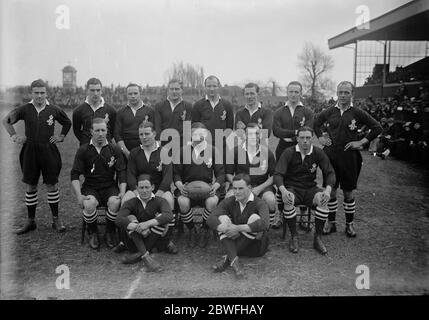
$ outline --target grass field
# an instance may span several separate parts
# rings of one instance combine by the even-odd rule
[[[150,274],[145,272],[141,265],[126,266],[119,263],[120,255],[111,252],[104,246],[98,251],[93,251],[86,245],[80,245],[81,216],[70,183],[70,170],[78,143],[71,131],[59,148],[63,159],[63,168],[60,178],[60,213],[68,229],[65,234],[58,234],[51,229],[50,211],[47,204],[45,187],[41,187],[36,218],[38,227],[36,231],[18,237],[12,231],[25,222],[26,212],[24,192],[18,160],[19,147],[13,144],[2,128],[0,137],[1,157],[1,299],[83,299],[98,298],[229,297],[274,296],[398,295],[429,294],[428,242],[429,226],[429,175],[427,171],[396,160],[381,160],[363,152],[364,164],[356,197],[357,205],[356,223],[357,238],[349,239],[344,234],[344,216],[341,205],[338,214],[339,232],[324,238],[329,254],[321,257],[312,247],[312,234],[300,233],[300,254],[292,254],[287,250],[288,240],[281,240],[281,230],[270,231],[270,249],[264,258],[242,258],[248,276],[248,280],[237,282],[230,271],[219,274],[211,273],[210,266],[217,261],[222,253],[220,244],[213,239],[206,249],[187,249],[183,237],[178,240],[179,254],[173,257],[164,253],[155,254],[156,259],[164,266],[163,274]],[[370,272],[370,290],[360,290],[354,285],[357,277],[356,268],[360,265],[366,265]],[[55,268],[66,264],[70,271],[70,289],[57,289],[55,284],[58,275]]]

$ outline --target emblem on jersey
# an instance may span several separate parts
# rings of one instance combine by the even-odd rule
[[[49,117],[47,121],[47,124],[50,126],[52,126],[54,122],[53,116],[51,115],[49,115]]]
[[[147,115],[146,114],[143,122],[147,123],[148,121],[149,123],[149,116]]]
[[[104,119],[107,124],[109,121],[109,114],[107,113],[106,112],[105,117]]]
[[[94,171],[95,169],[95,163],[93,163],[93,165],[90,171],[91,175]]]
[[[263,128],[262,119],[260,118],[258,118],[258,126],[262,129]]]
[[[116,161],[114,156],[113,155],[110,159],[110,161],[108,163],[109,168],[110,168],[115,164],[115,160]]]
[[[212,164],[212,158],[209,158],[206,163],[206,166],[209,168],[211,168]]]
[[[305,124],[305,119],[306,121],[305,116],[303,116],[302,120],[300,121],[300,125],[302,128]]]
[[[221,120],[225,121],[226,119],[226,110],[224,110],[221,116],[220,115]]]
[[[181,116],[181,120],[184,121],[186,120],[186,113],[187,115],[186,110],[184,110]]]
[[[349,124],[349,129],[353,131],[354,129],[355,131],[357,127],[356,123],[356,120],[354,119],[352,119],[350,125]]]
[[[310,172],[313,173],[317,170],[317,164],[313,163],[311,169],[310,167]]]
[[[158,172],[161,172],[162,170],[162,161],[160,161],[158,166],[156,168]]]

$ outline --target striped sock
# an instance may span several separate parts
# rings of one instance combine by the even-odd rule
[[[28,218],[31,219],[35,219],[36,208],[38,203],[38,198],[37,191],[33,191],[35,192],[26,192],[25,197],[25,202],[27,207],[28,213]]]
[[[52,216],[57,217],[58,217],[59,208],[58,210],[59,204],[59,191],[57,188],[57,190],[50,192],[47,193],[48,204],[49,204],[52,214]]]
[[[206,222],[211,213],[211,212],[206,209],[204,209],[203,215],[203,219],[202,226],[203,228],[208,229],[208,226],[207,226]]]
[[[276,211],[269,211],[269,220],[270,224],[269,222],[270,227],[274,224],[276,216]]]
[[[332,223],[336,223],[336,214],[338,207],[338,202],[336,198],[332,198],[334,199],[330,199],[328,203],[329,214],[328,217],[328,221]]]
[[[353,199],[349,200],[344,200],[343,202],[343,206],[345,214],[346,219],[346,223],[352,223],[354,219],[355,209],[355,200]]]
[[[316,234],[320,235],[321,234],[323,233],[323,229],[325,222],[328,218],[329,213],[329,209],[324,209],[320,207],[316,207],[315,216],[315,224]]]
[[[83,217],[84,221],[88,224],[95,223],[97,220],[97,211],[96,209],[91,213],[87,213],[84,209],[83,212]]]
[[[293,209],[284,209],[283,211],[283,215],[285,219],[291,233],[291,236],[295,236],[297,235],[296,220],[297,220],[296,215],[296,208],[294,207],[291,208]]]
[[[186,213],[182,213],[181,211],[181,220],[186,224],[189,229],[192,229],[194,225],[193,222],[193,210],[192,208]]]

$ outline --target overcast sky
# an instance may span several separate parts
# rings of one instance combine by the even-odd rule
[[[335,65],[330,77],[336,82],[345,79],[352,80],[353,62],[353,49],[341,48],[328,51],[328,39],[354,27],[359,14],[355,9],[362,4],[368,6],[371,19],[410,1],[406,0],[374,0],[370,1],[354,0],[199,0],[72,0],[1,0],[0,33],[1,55],[0,86],[8,86],[28,83],[39,77],[54,85],[62,85],[61,69],[69,63],[77,69],[77,85],[83,85],[87,79],[94,76],[100,78],[104,85],[116,84],[125,85],[131,81],[144,85],[163,85],[166,81],[166,72],[173,62],[181,61],[204,67],[205,75],[214,74],[219,76],[222,84],[241,85],[248,81],[266,81],[273,79],[283,86],[299,77],[297,57],[306,41],[317,44],[332,55]],[[66,5],[70,11],[70,29],[58,29],[56,7]]]

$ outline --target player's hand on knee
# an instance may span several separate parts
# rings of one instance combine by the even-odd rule
[[[162,197],[162,195],[165,193],[161,190],[158,190],[155,194],[155,196]]]
[[[187,197],[188,197],[188,191],[186,189],[186,185],[180,185],[176,187],[179,189],[179,190],[182,196]]]
[[[90,197],[89,196],[81,195],[78,198],[78,203],[80,208],[83,209],[84,209],[84,201],[89,200],[90,200]]]
[[[282,193],[282,199],[285,205],[290,205],[288,206],[294,205],[294,196],[292,192],[288,191]]]
[[[316,194],[316,198],[319,206],[323,207],[327,206],[328,203],[330,198],[330,194],[325,191],[323,192],[319,192]]]

